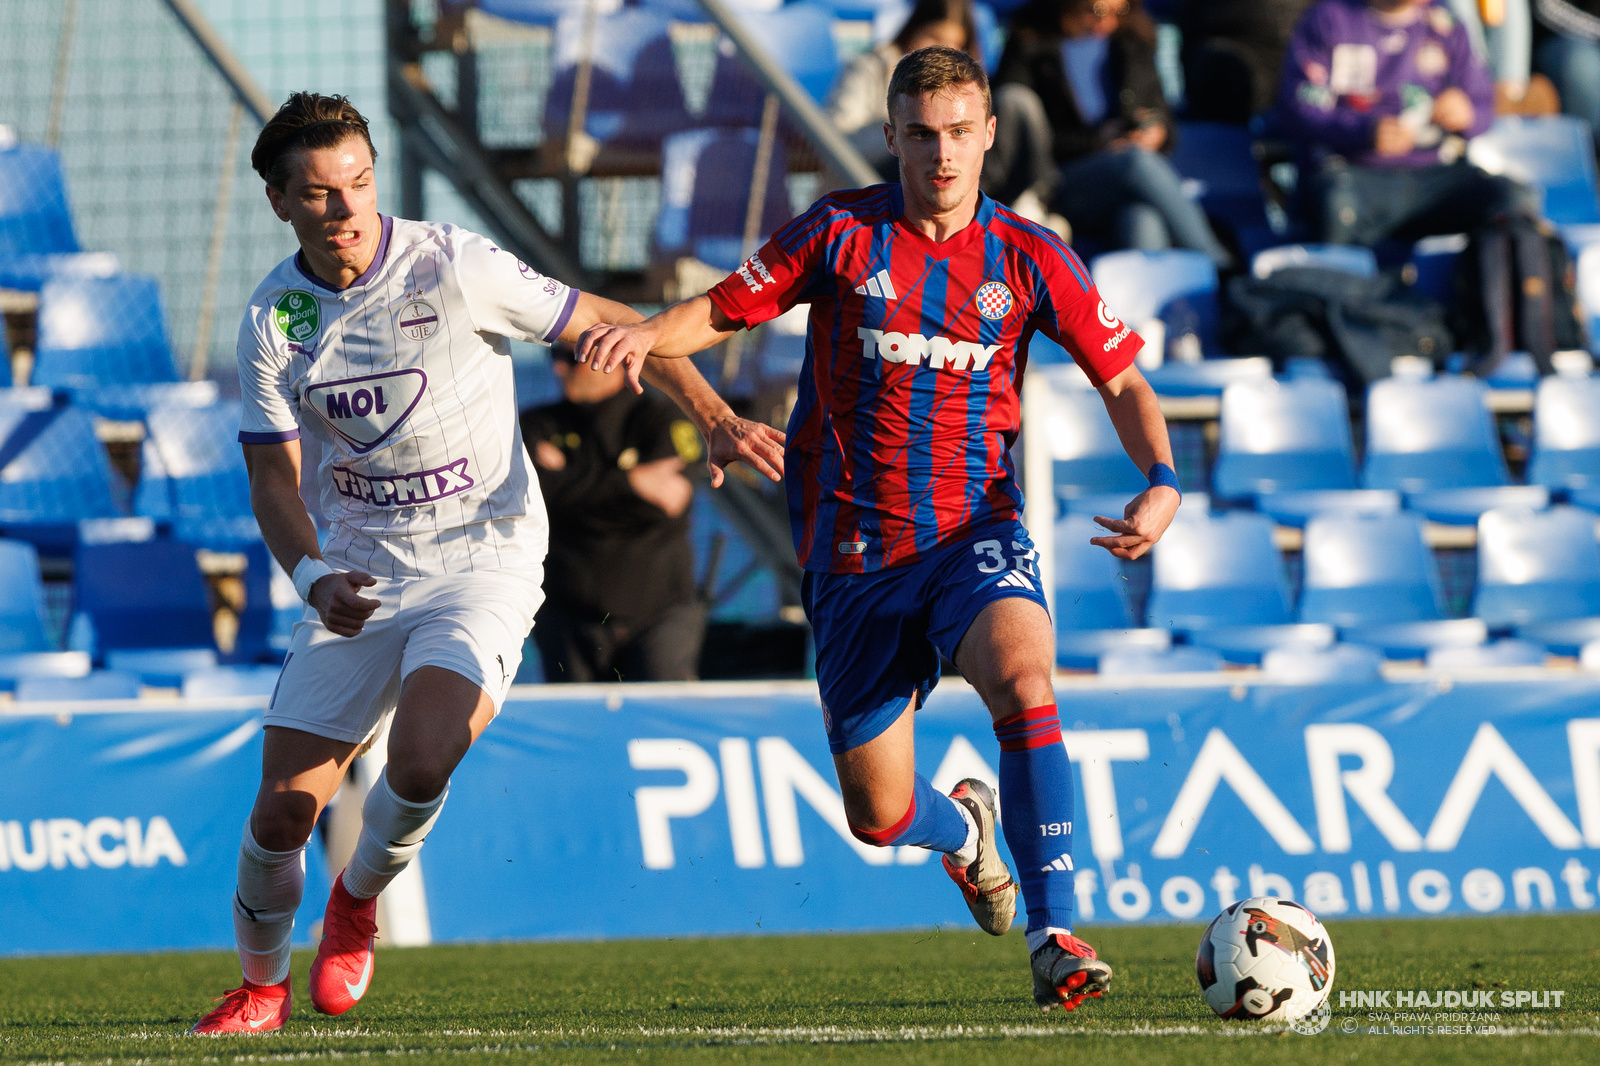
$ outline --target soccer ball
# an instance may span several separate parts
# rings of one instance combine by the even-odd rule
[[[1196,971],[1204,1000],[1218,1016],[1228,1019],[1292,1022],[1320,1009],[1329,996],[1335,973],[1334,951],[1328,932],[1312,913],[1294,901],[1269,896],[1250,898],[1234,904],[1217,916],[1205,930],[1197,952]]]

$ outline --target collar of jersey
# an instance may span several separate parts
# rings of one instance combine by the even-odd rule
[[[364,286],[374,278],[385,263],[390,243],[393,221],[393,217],[380,215],[381,233],[379,246],[370,266],[345,289],[340,289],[328,284],[313,273],[304,257],[303,251],[297,251],[294,258],[297,270],[313,285],[328,292],[338,294]]]
[[[980,190],[975,217],[966,227],[942,242],[936,242],[906,221],[903,191],[899,183],[891,185],[891,207],[896,226],[914,243],[923,248],[926,253],[936,258],[943,259],[963,250],[975,240],[980,240],[995,215],[994,201]]]

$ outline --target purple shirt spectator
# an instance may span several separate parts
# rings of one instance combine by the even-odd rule
[[[1493,77],[1472,51],[1468,31],[1446,7],[1436,2],[1422,8],[1408,25],[1375,10],[1362,0],[1322,0],[1302,18],[1292,35],[1283,70],[1279,103],[1287,128],[1310,149],[1315,160],[1337,153],[1358,166],[1419,168],[1456,161],[1464,150],[1464,140],[1486,131],[1494,117]],[[1472,125],[1458,135],[1443,130],[1431,120],[1436,97],[1451,87],[1461,89],[1475,108]],[[1382,156],[1374,148],[1376,127],[1383,117],[1396,117],[1415,134],[1416,148],[1404,156]]]

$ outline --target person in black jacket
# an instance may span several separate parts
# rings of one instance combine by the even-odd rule
[[[1534,0],[1533,9],[1535,19],[1534,68],[1551,79],[1559,91],[1563,112],[1587,120],[1596,134],[1600,136],[1600,0]]]
[[[572,362],[571,348],[555,347],[551,358],[566,399],[522,413],[522,435],[535,462],[550,521],[550,545],[545,572],[546,601],[537,615],[533,632],[549,682],[691,680],[696,678],[707,613],[695,590],[687,512],[694,492],[684,467],[702,457],[698,434],[668,401],[626,390],[623,375],[586,373]]]
[[[1181,192],[1181,180],[1162,153],[1170,150],[1176,130],[1155,68],[1155,28],[1136,0],[1034,0],[1016,16],[995,80],[996,139],[985,165],[985,190],[1002,201],[1032,175],[1028,163],[1044,138],[1057,171],[1052,205],[1071,223],[1073,230],[1120,247],[1154,250],[1176,246],[1201,251],[1224,269],[1234,266],[1233,257],[1215,236],[1198,206]]]
[[[1281,66],[1294,25],[1315,0],[1185,0],[1179,6],[1175,21],[1182,32],[1182,57],[1185,74],[1188,117],[1192,120],[1247,124],[1254,115],[1272,110],[1276,99]]]

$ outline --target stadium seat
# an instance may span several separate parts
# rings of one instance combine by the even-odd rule
[[[1088,387],[1087,379],[1074,367],[1045,367],[1042,376],[1050,385],[1045,431],[1053,459],[1053,481],[1059,498],[1072,498],[1095,494],[1125,494],[1128,499],[1146,489],[1148,481],[1129,458],[1106,411],[1104,401],[1098,392]],[[1074,387],[1073,381],[1081,381],[1084,387]]]
[[[1170,633],[1164,629],[1142,629],[1135,626],[1120,565],[1110,553],[1089,543],[1090,538],[1105,534],[1090,517],[1071,515],[1059,519],[1055,527],[1055,618],[1058,666],[1091,669],[1102,656],[1118,649],[1138,647],[1161,652],[1171,644]]]
[[[746,256],[744,234],[750,186],[755,166],[760,131],[751,128],[733,129],[699,129],[680,132],[665,138],[662,151],[662,197],[655,238],[657,256],[670,258],[689,255],[721,270],[735,270]],[[758,244],[790,218],[792,213],[786,185],[786,153],[781,140],[774,144],[759,233]]]
[[[594,29],[594,46],[583,130],[600,143],[658,147],[663,137],[689,124],[690,118],[677,72],[665,13],[631,6],[599,18]],[[564,18],[557,24],[554,41],[554,78],[544,102],[544,129],[546,137],[564,141],[572,113],[575,86],[584,49],[586,21],[582,16]]]
[[[1179,124],[1169,161],[1183,178],[1199,183],[1198,202],[1209,217],[1231,232],[1246,256],[1272,243],[1275,235],[1268,217],[1259,168],[1254,154],[1252,134],[1247,127],[1232,124],[1207,122],[1185,122]]]
[[[218,547],[234,547],[257,543],[261,535],[251,507],[248,476],[236,438],[240,415],[239,401],[228,401],[207,407],[163,406],[149,412],[146,419],[147,435],[142,447],[141,477],[134,501],[135,512],[159,521],[169,521],[178,540]]]
[[[275,689],[282,667],[275,665],[263,666],[225,667],[196,670],[183,675],[181,691],[185,699],[249,696],[270,696]]]
[[[0,654],[0,688],[13,688],[21,679],[37,677],[84,677],[90,672],[92,664],[88,653],[80,651],[42,651]]]
[[[1468,238],[1466,234],[1448,234],[1427,237],[1415,242],[1408,263],[1415,271],[1415,279],[1412,285],[1413,292],[1447,306],[1453,298],[1453,277],[1457,256],[1467,248]]]
[[[0,402],[0,528],[9,536],[27,540],[53,553],[70,552],[81,520],[117,516],[115,477],[90,415],[76,408],[33,408]]]
[[[80,546],[77,552],[74,578],[76,610],[86,615],[93,627],[97,650],[163,648],[212,648],[214,644],[212,610],[208,588],[199,570],[194,547],[168,539],[143,542]]]
[[[1600,639],[1600,547],[1596,541],[1596,514],[1573,507],[1557,506],[1543,512],[1513,509],[1486,512],[1478,521],[1477,583],[1473,614],[1493,630],[1514,630],[1518,636],[1571,655],[1589,641]]]
[[[121,275],[109,278],[57,277],[46,283],[40,292],[38,315],[38,344],[32,384],[68,388],[126,385],[178,380],[167,337],[158,285],[154,277]]]
[[[1593,138],[1586,122],[1570,115],[1533,117],[1501,116],[1487,132],[1469,142],[1468,161],[1493,174],[1502,174],[1544,191],[1544,216],[1556,225],[1600,223],[1600,202],[1597,198],[1596,170]]]
[[[1196,516],[1174,521],[1153,552],[1152,581],[1146,624],[1169,628],[1184,635],[1190,643],[1211,648],[1233,661],[1253,662],[1270,648],[1291,644],[1321,647],[1334,642],[1333,628],[1319,621],[1297,625],[1291,618],[1288,582],[1273,538],[1274,524],[1266,516],[1244,512],[1230,512],[1208,517]]]
[[[1484,383],[1457,375],[1421,380],[1386,378],[1369,387],[1366,415],[1367,454],[1362,476],[1366,488],[1397,490],[1404,495],[1408,506],[1436,521],[1460,524],[1475,522],[1484,511],[1503,506],[1543,507],[1548,501],[1548,490],[1541,486],[1511,486],[1494,423],[1486,404]]]
[[[806,90],[818,105],[826,100],[840,69],[832,31],[834,15],[825,5],[800,0],[767,12],[747,7],[736,9],[745,31]],[[718,49],[707,106],[696,122],[715,127],[754,126],[759,124],[766,93],[731,46]],[[780,128],[788,127],[788,122],[780,122]]]
[[[563,18],[583,18],[593,2],[596,15],[602,16],[610,15],[623,7],[622,0],[478,0],[476,6],[487,14],[506,20],[538,25],[552,25]]]
[[[1600,379],[1592,375],[1572,376],[1557,373],[1539,381],[1535,397],[1532,451],[1528,471],[1529,481],[1559,492],[1600,488]]]
[[[1214,672],[1222,668],[1222,656],[1213,649],[1195,646],[1181,645],[1162,649],[1134,646],[1111,650],[1100,657],[1097,672],[1107,676],[1135,676],[1161,674]]]
[[[1336,626],[1342,640],[1382,648],[1390,657],[1417,658],[1434,646],[1482,644],[1488,633],[1481,619],[1444,619],[1437,564],[1424,541],[1422,518],[1410,512],[1386,515],[1325,515],[1312,518],[1306,525],[1303,552],[1304,581],[1299,613],[1302,621]]]
[[[28,677],[18,681],[15,694],[16,702],[57,702],[132,699],[138,699],[140,692],[140,681],[136,675],[116,670],[99,670],[80,677]]]
[[[181,686],[185,677],[198,672],[217,669],[217,655],[211,648],[194,647],[190,648],[152,648],[111,650],[106,653],[108,668],[134,674],[146,685],[169,688]]]
[[[1225,357],[1201,359],[1197,362],[1169,361],[1144,373],[1155,392],[1171,396],[1220,396],[1229,385],[1239,382],[1262,382],[1272,379],[1272,363],[1268,357]]]
[[[1576,270],[1576,284],[1578,300],[1591,351],[1600,353],[1600,243],[1588,246],[1578,255]]]
[[[1362,246],[1331,244],[1292,244],[1265,249],[1254,256],[1251,263],[1252,274],[1259,279],[1264,279],[1281,269],[1295,267],[1311,267],[1338,271],[1360,277],[1375,277],[1378,268],[1376,258],[1371,249]]]
[[[1305,379],[1281,382],[1270,378],[1263,381],[1241,382],[1229,385],[1222,394],[1218,454],[1212,482],[1212,493],[1223,499],[1242,499],[1293,491],[1355,489],[1356,477],[1347,398],[1343,386],[1332,380]]]
[[[58,153],[43,146],[16,143],[0,146],[0,288],[36,291],[53,275],[107,276],[118,269],[116,257],[108,253],[81,253],[71,220]]]
[[[1545,662],[1548,653],[1543,645],[1519,639],[1502,639],[1476,646],[1450,646],[1433,648],[1428,651],[1425,662],[1428,669],[1453,671],[1464,670],[1501,669],[1509,667],[1541,667]]]
[[[1362,645],[1341,643],[1324,648],[1293,645],[1271,649],[1264,654],[1261,667],[1263,675],[1270,681],[1292,684],[1359,683],[1381,680],[1382,652]]]
[[[1182,350],[1181,338],[1192,335],[1199,341],[1199,354],[1218,351],[1218,278],[1215,266],[1204,254],[1190,250],[1145,251],[1127,250],[1097,255],[1089,266],[1092,278],[1108,309],[1126,325],[1143,334],[1147,322],[1157,318],[1165,325],[1166,351]]]
[[[710,616],[713,621],[753,621],[770,619],[778,614],[781,605],[777,580],[735,526],[721,511],[709,492],[696,492],[690,507],[690,536],[695,555],[695,568],[698,580],[706,589],[710,603]],[[714,555],[716,565],[714,573],[709,573]]]
[[[72,405],[88,410],[104,418],[128,421],[142,421],[151,410],[163,407],[199,408],[208,407],[218,402],[220,393],[217,382],[210,380],[167,382],[70,389]]]
[[[0,540],[0,656],[49,651],[51,646],[45,631],[45,602],[37,552],[32,544],[11,540]]]

